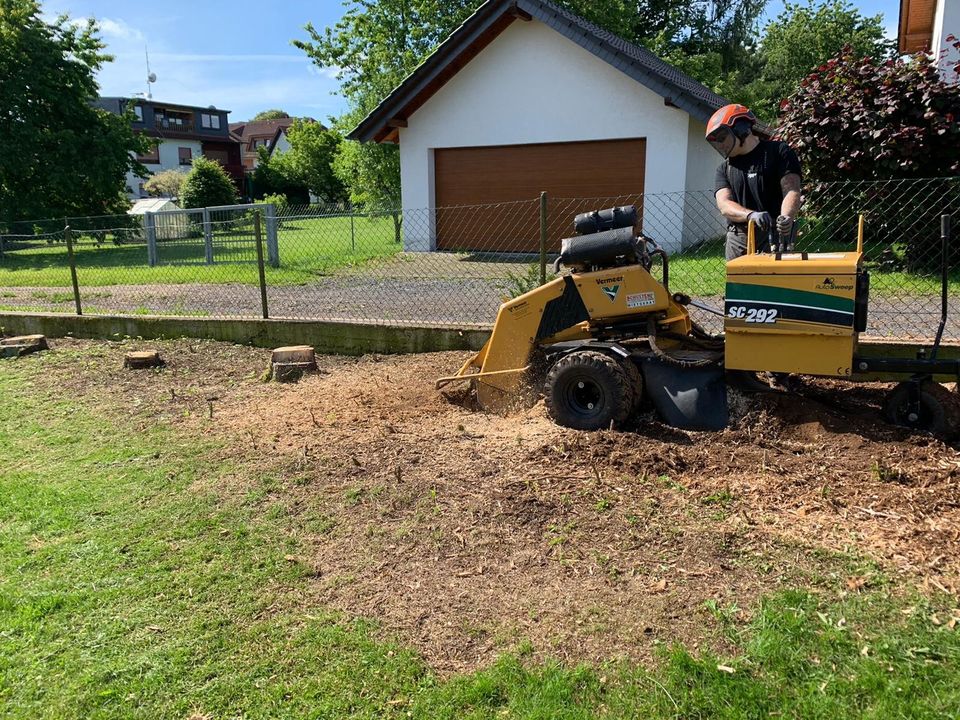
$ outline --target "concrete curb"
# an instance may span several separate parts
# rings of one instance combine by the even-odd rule
[[[9,335],[43,334],[49,337],[72,337],[98,339],[116,339],[122,337],[138,337],[146,339],[203,338],[270,348],[286,345],[306,344],[325,354],[361,355],[367,353],[411,353],[453,350],[479,350],[490,334],[490,327],[478,325],[458,327],[435,325],[384,325],[366,322],[327,322],[286,319],[220,319],[148,315],[80,316],[57,313],[22,313],[0,312],[0,331]],[[880,338],[861,337],[859,352],[867,357],[913,357],[926,343],[906,342]],[[960,344],[942,345],[939,356],[946,358],[960,358]],[[891,376],[885,379],[902,379],[903,376]]]
[[[490,329],[482,326],[467,327],[401,325],[384,325],[356,322],[326,322],[280,319],[218,319],[187,317],[136,315],[110,316],[88,315],[80,316],[57,313],[22,313],[0,312],[0,332],[17,335],[42,334],[51,337],[67,337],[113,339],[124,337],[138,337],[146,339],[167,339],[185,337],[211,339],[270,348],[286,345],[307,344],[326,354],[360,355],[367,353],[410,353],[452,350],[479,350],[489,335]]]

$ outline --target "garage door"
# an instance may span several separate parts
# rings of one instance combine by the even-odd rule
[[[616,198],[622,196],[642,196],[645,170],[645,139],[619,139],[600,141],[436,149],[434,153],[437,218],[437,248],[445,250],[521,251],[532,252],[539,248],[539,203],[535,200],[544,189],[548,193],[549,247],[557,251],[561,239],[572,234],[573,215],[577,212],[601,208],[595,206],[604,200],[587,200],[577,203],[559,198]]]

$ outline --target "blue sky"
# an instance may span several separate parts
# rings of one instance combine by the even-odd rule
[[[152,92],[157,100],[205,106],[212,105],[231,110],[231,121],[247,119],[261,109],[279,107],[294,115],[308,115],[323,121],[342,112],[344,105],[340,97],[333,94],[337,87],[333,71],[316,69],[290,42],[295,38],[306,39],[303,27],[310,20],[318,29],[335,23],[344,10],[340,0],[275,0],[271,4],[249,0],[176,2],[133,2],[129,0],[44,0],[45,13],[67,12],[74,18],[95,17],[100,21],[102,36],[116,60],[104,68],[99,77],[103,94],[127,96],[145,89],[144,45],[149,45],[151,70],[158,76]],[[862,0],[858,5],[864,14],[884,13],[888,34],[895,37],[899,0]],[[784,7],[782,0],[772,0],[766,15],[773,17]]]

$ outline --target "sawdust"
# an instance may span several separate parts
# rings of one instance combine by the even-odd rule
[[[541,404],[503,416],[479,412],[463,390],[436,393],[431,381],[459,366],[465,354],[319,359],[322,372],[293,385],[263,384],[257,379],[268,362],[268,352],[214,343],[159,343],[168,365],[164,370],[132,372],[119,367],[128,344],[59,343],[86,350],[78,358],[98,358],[95,372],[88,362],[52,361],[51,383],[138,423],[164,421],[229,441],[229,452],[255,470],[225,481],[217,488],[225,497],[245,495],[258,473],[282,473],[262,504],[285,508],[304,563],[314,571],[309,593],[302,602],[376,620],[385,634],[415,645],[441,673],[474,667],[526,639],[538,653],[570,660],[646,659],[659,643],[685,642],[691,646],[724,647],[706,606],[747,608],[758,595],[787,585],[864,587],[871,577],[845,559],[851,554],[869,557],[904,583],[956,593],[960,585],[960,453],[933,438],[885,425],[878,411],[887,386],[804,380],[797,394],[735,395],[734,427],[715,434],[669,429],[644,412],[623,432],[582,433],[557,427],[548,420]]]

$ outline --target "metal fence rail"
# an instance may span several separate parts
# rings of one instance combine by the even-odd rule
[[[491,324],[502,299],[522,293],[552,276],[551,264],[577,213],[617,205],[636,204],[642,229],[671,254],[671,289],[684,292],[722,310],[725,223],[718,213],[711,191],[594,198],[566,198],[538,195],[525,200],[487,205],[374,211],[341,206],[289,207],[272,215],[264,206],[236,206],[155,214],[150,220],[131,215],[21,222],[0,230],[0,309],[118,314],[165,314],[215,317],[270,317],[325,320],[359,320],[390,324]],[[866,255],[873,282],[868,334],[903,339],[932,338],[939,315],[939,216],[946,212],[960,218],[960,177],[812,185],[806,188],[796,249],[830,252],[854,246],[858,213],[866,216]],[[960,341],[960,247],[955,247],[950,261],[952,317],[945,338]],[[722,319],[699,311],[698,319],[716,331]]]

